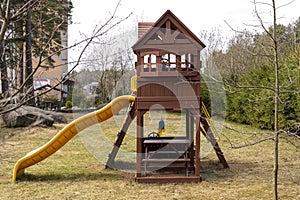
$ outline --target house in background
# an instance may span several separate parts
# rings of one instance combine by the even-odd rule
[[[54,103],[50,101],[60,102],[58,106],[62,106],[66,101],[68,94],[72,92],[73,84],[74,86],[74,81],[70,79],[66,79],[62,80],[64,76],[68,71],[68,51],[69,50],[65,49],[61,51],[60,55],[56,55],[51,58],[55,61],[53,65],[55,67],[44,67],[38,69],[34,76],[34,88],[36,93],[37,93],[54,88],[49,92],[44,95],[42,95],[39,99],[40,102],[44,101],[52,104]],[[67,31],[61,31],[61,44],[63,48],[67,47],[68,43],[68,36]],[[33,58],[33,66],[37,66],[39,60]]]
[[[84,89],[86,94],[88,97],[96,94],[96,91],[98,86],[98,82],[91,82],[91,83],[84,86],[83,89]]]

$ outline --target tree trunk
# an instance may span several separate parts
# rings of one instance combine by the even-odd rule
[[[278,145],[279,141],[278,118],[279,95],[280,94],[279,85],[279,69],[278,54],[277,33],[276,9],[275,0],[272,0],[273,10],[273,25],[274,29],[273,32],[274,52],[274,56],[275,76],[275,83],[274,110],[274,159],[273,180],[273,199],[276,200],[278,199],[278,151],[279,153]]]
[[[35,105],[35,102],[33,98],[32,98],[34,95],[33,78],[32,71],[32,55],[31,48],[32,44],[31,37],[31,20],[32,12],[30,6],[30,2],[28,5],[29,8],[26,17],[26,26],[25,30],[26,36],[25,43],[26,49],[25,53],[26,67],[25,71],[26,85],[26,91],[27,99],[30,99],[27,104],[33,106]]]
[[[21,91],[20,92],[22,95],[23,93],[23,88],[20,88],[22,85],[24,81],[24,63],[23,59],[24,61],[23,56],[24,58],[23,48],[20,48],[19,52],[21,53],[19,53],[20,59],[18,65],[17,77],[17,81],[18,89],[19,87]]]
[[[0,62],[1,72],[0,70],[1,78],[1,87],[2,91],[1,91],[5,96],[8,91],[8,79],[7,68],[5,58],[5,50],[4,41],[3,41],[0,46]]]

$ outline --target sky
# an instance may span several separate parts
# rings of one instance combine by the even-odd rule
[[[242,30],[251,28],[253,26],[247,26],[257,24],[257,21],[254,17],[254,6],[251,0],[184,0],[151,0],[147,1],[143,0],[122,0],[115,16],[122,18],[127,16],[132,13],[130,17],[120,26],[132,26],[139,21],[144,21],[155,22],[166,10],[170,9],[191,31],[197,35],[202,30],[210,31],[216,28],[225,34],[230,34],[232,31],[225,21],[234,29]],[[72,0],[74,8],[72,15],[73,24],[69,26],[69,45],[82,39],[82,34],[89,35],[95,26],[105,22],[118,4],[119,0]],[[277,10],[278,22],[286,25],[297,20],[300,16],[300,0],[294,0],[292,3]],[[266,5],[260,4],[258,10],[264,18],[266,23],[271,22],[270,11]],[[80,49],[69,51],[69,60],[76,60]],[[277,0],[277,7],[289,3],[291,0]],[[257,0],[261,2],[271,2],[271,0]]]

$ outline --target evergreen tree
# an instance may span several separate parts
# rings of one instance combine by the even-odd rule
[[[61,32],[68,29],[67,28],[68,21],[71,16],[72,2],[68,0],[42,0],[38,1],[30,0],[6,0],[1,5],[4,9],[6,6],[6,22],[5,20],[6,29],[1,31],[4,37],[2,38],[1,43],[6,45],[2,49],[1,63],[1,80],[9,80],[11,86],[11,94],[14,98],[18,93],[24,93],[18,96],[25,102],[29,100],[32,105],[33,95],[33,76],[39,67],[54,67],[54,61],[51,57],[59,55],[62,49],[61,40]],[[8,68],[13,72],[14,77],[9,78],[5,73]],[[32,58],[34,57],[38,60],[36,63],[32,64]]]

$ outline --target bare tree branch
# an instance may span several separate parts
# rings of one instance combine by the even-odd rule
[[[258,2],[255,0],[253,1],[254,7],[254,12],[257,18],[258,19],[261,26],[262,29],[263,27],[263,29],[274,42],[274,39],[272,33],[271,34],[265,26],[263,20],[260,15],[257,9],[257,4],[263,4],[268,5],[272,7],[272,5],[268,3],[262,2]]]
[[[132,15],[130,14],[126,17],[120,19],[116,22],[112,24],[110,23],[115,19],[115,15],[120,4],[120,1],[119,1],[112,14],[108,20],[102,25],[100,27],[96,26],[91,36],[87,38],[68,47],[63,48],[53,53],[46,58],[42,59],[43,51],[40,55],[38,66],[29,76],[33,76],[37,71],[43,61],[52,56],[64,50],[66,50],[77,46],[83,43],[85,43],[84,47],[83,47],[77,60],[72,68],[62,77],[61,81],[60,81],[54,85],[48,90],[27,98],[26,93],[23,97],[22,101],[17,104],[9,109],[0,110],[0,115],[11,111],[18,108],[23,105],[27,102],[39,96],[41,96],[47,93],[55,88],[61,84],[62,80],[63,80],[68,77],[71,73],[81,62],[82,57],[86,50],[89,45],[97,38],[102,36],[106,34],[115,27],[127,19]],[[20,92],[20,89],[17,91],[10,97],[4,101],[2,100],[0,101],[6,105]],[[27,78],[21,86],[20,88],[23,88],[26,82],[28,81],[29,77],[27,77]]]
[[[243,145],[235,146],[231,146],[232,149],[236,149],[243,148],[256,145],[263,142],[271,140],[273,140],[273,136],[269,136],[271,137],[267,137],[256,141],[252,143],[248,143]]]
[[[244,131],[246,132],[238,130],[228,126],[224,125],[222,126],[227,129],[236,133],[250,135],[256,135],[254,134],[259,135],[264,134],[269,135],[267,134],[271,134],[275,133],[273,131],[261,132],[254,132]]]
[[[252,3],[256,5],[258,4],[262,5],[266,5],[272,8],[274,6],[272,4],[264,2],[256,1],[254,0]]]
[[[295,2],[295,0],[293,0],[289,2],[280,6],[279,6],[276,8],[277,10],[283,7],[285,7]]]

